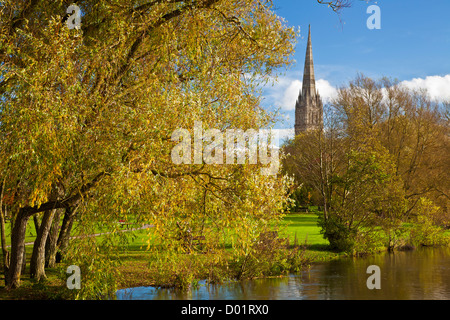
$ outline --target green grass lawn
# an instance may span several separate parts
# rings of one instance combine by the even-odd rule
[[[34,241],[36,237],[36,231],[34,223],[31,218],[27,224],[26,234],[25,241],[27,243],[34,242]],[[10,245],[11,235],[11,223],[7,222],[6,224],[5,222],[6,243],[8,245]]]
[[[323,251],[328,249],[329,242],[320,234],[320,229],[317,224],[317,215],[312,213],[293,213],[285,216],[281,225],[280,226],[279,237],[284,238],[288,237],[290,245],[294,244],[295,238],[297,238],[297,243],[300,245],[305,245],[312,251]],[[134,239],[131,239],[129,244],[128,249],[132,251],[141,251],[146,249],[149,233],[152,233],[151,229],[133,231]]]
[[[324,239],[320,233],[320,229],[317,225],[317,215],[313,213],[293,213],[285,216],[280,227],[279,236],[283,238],[288,237],[291,245],[297,240],[297,244],[303,245],[306,244],[309,252],[320,257],[326,258],[334,255],[328,251],[328,241]],[[130,237],[129,243],[122,255],[125,259],[138,260],[143,258],[146,254],[147,241],[152,233],[152,229],[135,230],[129,233]],[[33,221],[29,219],[26,234],[26,243],[32,244],[35,239],[36,235],[35,227]],[[10,238],[10,223],[6,224],[7,243],[9,246]],[[102,240],[102,235],[96,238],[100,241]],[[231,241],[226,247],[231,248]],[[98,230],[98,232],[105,232],[105,230]],[[232,231],[228,234],[232,237]],[[31,245],[26,246],[31,248]]]
[[[320,234],[320,229],[317,224],[317,215],[313,214],[288,214],[284,219],[283,224],[281,228],[282,235],[289,237],[291,243],[293,243],[296,237],[299,244],[306,244],[315,247],[325,247],[329,244],[327,240],[323,238],[322,234]]]
[[[293,213],[285,216],[283,220],[283,223],[280,227],[280,237],[288,237],[291,245],[297,240],[297,244],[302,245],[306,245],[307,254],[311,257],[313,261],[320,261],[334,259],[340,255],[329,250],[329,244],[328,240],[324,239],[322,234],[320,232],[320,228],[317,224],[318,216],[313,213]]]
[[[325,246],[329,243],[323,238],[317,225],[317,216],[313,213],[295,213],[286,215],[281,226],[281,236],[289,238],[292,244],[296,233],[299,244],[304,244],[306,241],[308,245],[315,246]],[[133,240],[133,247],[139,247],[146,244],[148,233],[148,231],[137,230],[133,232],[137,238]],[[36,234],[34,223],[31,218],[28,222],[25,241],[27,243],[33,242],[35,240]],[[10,239],[10,223],[6,223],[6,235],[7,245],[9,245]],[[105,232],[105,230],[97,230],[97,232]],[[133,225],[132,227],[137,227]]]

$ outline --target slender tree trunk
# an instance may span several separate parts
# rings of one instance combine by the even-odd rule
[[[22,258],[21,273],[22,274],[24,274],[26,270],[26,250],[25,245],[24,243],[24,248]]]
[[[10,267],[9,267],[6,279],[8,289],[20,287],[20,279],[23,265],[25,265],[25,261],[23,261],[25,248],[25,239],[27,223],[30,216],[21,209],[20,209],[16,217],[12,231],[11,242]]]
[[[1,187],[0,188],[1,192],[0,193],[0,235],[2,252],[3,260],[3,267],[5,278],[5,283],[7,278],[6,276],[9,268],[9,251],[7,250],[6,241],[5,223],[6,211],[6,205],[4,208],[3,203],[3,202],[4,180],[3,183]]]
[[[61,214],[64,210],[58,209],[53,219],[53,222],[50,231],[49,235],[48,235],[45,247],[45,266],[51,268],[55,267],[56,263],[57,241],[60,228],[60,220]]]
[[[34,241],[33,251],[30,263],[30,274],[31,278],[37,279],[38,281],[46,277],[45,274],[45,246],[47,239],[52,223],[54,215],[55,215],[56,209],[45,211],[38,232],[35,242]]]
[[[35,214],[33,217],[34,227],[35,225],[36,236],[38,233],[40,228],[40,224],[38,214]]]
[[[3,260],[3,267],[5,278],[5,283],[7,278],[6,276],[9,268],[9,252],[7,249],[6,242],[5,221],[5,216],[2,204],[0,198],[0,228],[1,244]]]
[[[76,214],[78,207],[74,208],[73,207],[70,207],[66,208],[65,213],[60,231],[57,243],[57,251],[55,259],[56,264],[57,263],[62,260],[62,257],[67,246],[69,241],[71,229],[72,229],[73,222],[75,219]]]

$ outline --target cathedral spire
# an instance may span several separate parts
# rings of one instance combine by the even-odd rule
[[[316,90],[312,49],[311,34],[311,27],[309,27],[307,46],[303,78],[302,88],[295,106],[295,136],[305,131],[323,128],[323,105],[320,96]]]
[[[315,82],[314,67],[312,50],[311,35],[311,27],[309,26],[308,38],[307,45],[303,78],[303,82],[302,95],[305,96],[314,97],[316,92]]]

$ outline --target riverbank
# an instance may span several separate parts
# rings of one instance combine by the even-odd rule
[[[289,238],[289,249],[283,253],[288,255],[297,248],[301,250],[299,258],[306,268],[319,264],[339,260],[350,256],[342,252],[334,252],[330,250],[329,243],[320,232],[320,228],[317,224],[318,216],[314,213],[300,213],[295,214],[289,214],[284,217],[283,223],[280,227],[279,238]],[[145,256],[136,248],[141,244],[138,236],[135,248],[128,251],[127,261],[121,266],[121,271],[125,276],[118,289],[124,289],[138,287],[148,287],[152,286],[161,287],[170,287],[179,285],[179,283],[174,283],[167,274],[165,270],[149,267],[148,256]],[[206,260],[211,259],[206,255],[199,255],[199,257],[205,259],[192,268],[200,266],[196,271],[180,268],[180,276],[191,282],[195,288],[198,279],[206,279],[211,278],[211,269]],[[235,274],[228,265],[227,274],[222,274],[222,280],[236,280],[232,277],[227,279],[226,277]],[[284,276],[292,272],[282,272],[272,276],[263,276],[254,278],[267,278],[274,277],[276,278]],[[179,263],[181,264],[185,263],[184,258],[188,259],[193,258],[188,255],[183,255],[186,257],[181,257]],[[160,272],[166,274],[159,277],[154,276]],[[409,251],[415,251],[420,250],[423,248],[411,249],[409,246]],[[378,252],[388,251],[384,247]],[[450,237],[450,232],[446,231],[446,236]],[[218,270],[212,270],[212,272],[218,272]]]
[[[191,255],[184,255],[178,260],[176,265],[169,265],[164,268],[164,264],[150,264],[152,254],[146,250],[150,230],[145,228],[132,231],[133,238],[125,248],[120,250],[119,258],[121,262],[118,268],[121,276],[117,281],[117,289],[147,286],[173,286],[173,279],[170,268],[180,267],[179,281],[185,281],[184,285],[195,285],[198,279],[214,279],[218,281],[230,279],[232,264],[221,264],[224,260],[212,263],[214,256],[205,254]],[[282,239],[288,238],[289,246],[283,254],[295,252],[298,256],[299,262],[307,266],[322,262],[335,260],[346,255],[331,251],[327,240],[324,239],[320,233],[320,229],[317,224],[317,215],[313,213],[302,213],[300,214],[290,214],[285,216],[278,235]],[[22,277],[22,285],[19,289],[7,291],[0,285],[0,300],[11,299],[66,299],[67,291],[64,283],[57,274],[62,270],[55,269],[46,269],[47,278],[44,282],[37,283],[29,278],[29,272],[28,267]],[[27,258],[31,257],[32,246],[26,246]],[[0,284],[4,284],[3,272],[1,269]]]
[[[160,285],[164,285],[154,269],[149,268],[150,253],[146,250],[149,231],[147,228],[137,228],[129,233],[134,235],[125,249],[121,249],[119,255],[121,262],[119,269],[121,276],[118,280],[118,289],[141,286]],[[301,214],[293,214],[287,215],[284,219],[279,236],[281,238],[288,238],[291,246],[295,244],[302,245],[304,252],[305,261],[311,262],[332,260],[338,258],[340,254],[328,251],[328,242],[323,238],[317,225],[317,216],[312,213],[305,213]],[[46,269],[47,280],[37,283],[30,279],[28,267],[22,275],[22,283],[19,289],[8,291],[3,287],[4,281],[4,277],[3,270],[0,270],[0,299],[57,299],[64,298],[64,283],[59,279],[58,274],[60,270],[53,268]],[[28,261],[32,253],[32,244],[35,236],[31,224],[27,236],[26,256]],[[201,255],[199,260],[207,260],[207,256]],[[200,273],[208,271],[205,269],[197,271]]]
[[[307,267],[313,263],[333,260],[345,255],[342,253],[334,252],[329,249],[329,242],[323,237],[317,224],[317,215],[314,213],[297,213],[295,214],[289,214],[284,217],[278,236],[279,239],[288,239],[288,248],[282,254],[288,255],[293,255],[295,250],[298,257],[298,263]],[[149,257],[147,252],[141,250],[146,246],[147,236],[146,232],[140,232],[132,243],[125,252],[121,254],[124,262],[120,268],[123,279],[119,282],[118,289],[146,286],[158,286],[167,287],[180,285],[175,283],[168,271],[157,267],[159,265],[149,266]],[[190,266],[190,270],[180,267],[178,277],[183,277],[187,279],[178,279],[181,281],[188,281],[191,279],[195,285],[196,279],[213,279],[214,281],[229,280],[235,272],[231,270],[235,265],[230,261],[234,258],[230,255],[227,261],[223,261],[227,266],[218,264],[212,265],[207,261],[215,258],[206,254],[196,255],[184,255],[179,257],[178,264],[184,263]],[[226,269],[228,272],[221,272],[221,268]],[[217,274],[211,275],[212,272]]]

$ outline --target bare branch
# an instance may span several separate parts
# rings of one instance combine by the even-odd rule
[[[321,0],[317,0],[317,2],[321,4],[325,4],[329,7],[335,12],[339,12],[343,9],[346,8],[351,7],[352,3],[352,1],[350,0],[337,0],[329,1]]]

